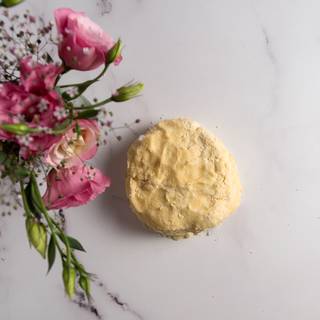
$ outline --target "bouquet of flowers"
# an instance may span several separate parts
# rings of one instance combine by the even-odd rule
[[[53,35],[54,23],[46,24],[41,18],[35,17],[27,11],[22,15],[12,14],[5,10],[0,21],[0,164],[1,180],[11,181],[19,204],[19,196],[24,209],[27,235],[30,243],[48,262],[48,272],[53,265],[57,255],[61,259],[64,285],[67,295],[72,297],[77,285],[90,298],[90,274],[75,255],[75,250],[84,250],[80,242],[76,239],[66,234],[63,227],[52,210],[80,206],[94,199],[110,185],[110,180],[98,169],[86,164],[86,161],[94,157],[99,145],[99,135],[107,113],[102,107],[108,103],[125,101],[136,97],[144,86],[140,83],[132,83],[121,87],[104,100],[91,103],[83,96],[86,90],[104,76],[111,65],[118,65],[122,59],[121,51],[122,45],[120,40],[115,41],[84,14],[65,8],[55,10],[55,19],[57,30],[57,37]],[[103,65],[102,71],[94,78],[80,83],[59,85],[64,74],[73,70],[87,71],[95,69]],[[61,60],[55,62],[55,49]],[[43,180],[46,191],[41,194]]]

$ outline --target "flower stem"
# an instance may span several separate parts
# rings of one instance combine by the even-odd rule
[[[58,246],[57,246],[61,254],[63,252],[61,248],[59,249],[60,245],[59,247],[58,241],[56,235],[56,228],[59,230],[61,236],[66,247],[66,252],[67,264],[70,265],[71,263],[71,250],[69,242],[63,231],[60,227],[58,229],[57,226],[57,225],[52,219],[47,211],[48,210],[43,210],[43,214],[48,225],[54,238],[55,244],[58,244]]]
[[[109,64],[105,64],[105,65],[103,69],[96,77],[91,80],[88,80],[84,82],[78,83],[69,84],[65,85],[60,85],[59,88],[60,88],[77,87],[82,85],[86,83],[92,82],[93,83],[97,81],[104,75],[107,70],[109,66]]]
[[[95,104],[86,106],[78,107],[74,107],[74,110],[85,110],[93,108],[97,108],[113,101],[112,97],[110,97],[106,99],[99,102]]]
[[[82,265],[80,263],[74,254],[72,250],[70,250],[70,254],[71,254],[72,261],[78,269],[79,269],[83,272],[85,272]],[[55,226],[58,230],[62,237],[67,241],[69,241],[68,240],[65,235],[64,232],[60,226],[57,222],[53,220],[54,221],[52,221]]]
[[[19,183],[20,183],[21,195],[22,196],[23,204],[27,217],[31,217],[32,215],[31,211],[27,202],[27,199],[23,184],[23,181],[20,180]]]

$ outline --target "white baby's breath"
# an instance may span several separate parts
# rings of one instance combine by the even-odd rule
[[[24,135],[22,136],[18,136],[17,139],[20,145],[24,145],[24,146],[28,147],[33,140],[34,140],[32,136],[28,135]]]
[[[55,118],[59,121],[65,119],[67,116],[67,112],[65,108],[61,107],[57,107],[54,112],[53,114]]]

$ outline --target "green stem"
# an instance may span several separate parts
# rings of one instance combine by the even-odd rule
[[[78,269],[80,273],[81,274],[85,273],[87,276],[87,272],[84,269],[80,262],[79,262],[77,258],[73,252],[71,252],[71,257],[72,255],[73,262],[76,267],[76,269]]]
[[[91,82],[93,83],[97,81],[104,75],[107,70],[109,66],[109,64],[106,64],[104,68],[96,77],[91,80],[88,80],[84,82],[71,84],[63,85],[59,86],[59,88],[65,88],[77,86],[80,86],[86,83]]]
[[[33,216],[32,215],[31,211],[27,202],[27,199],[24,188],[23,181],[20,180],[19,182],[20,184],[21,193],[23,201],[23,205],[27,216],[29,217]]]
[[[66,247],[66,252],[67,264],[70,265],[71,263],[71,248],[69,244],[69,242],[64,233],[59,226],[59,228],[57,228],[57,225],[53,220],[52,220],[47,211],[48,210],[43,210],[43,213],[46,220],[51,231],[54,236],[54,240],[57,245],[58,241],[56,237],[55,228],[56,228],[58,229],[60,233],[64,243]],[[60,254],[62,251],[61,249],[61,251]]]
[[[82,271],[85,271],[74,254],[72,250],[70,250],[71,257],[73,262],[77,267],[79,269]],[[68,240],[65,236],[64,232],[58,223],[54,221],[52,221],[55,226],[58,230],[64,240],[68,241]]]
[[[37,183],[36,184],[35,176],[34,172],[33,172],[30,177],[31,181],[33,180],[36,188],[36,192],[39,203],[41,207],[42,208],[40,208],[47,223],[49,228],[50,228],[51,232],[54,236],[55,242],[57,245],[58,241],[56,237],[56,229],[57,227],[52,218],[51,218],[41,197],[40,194]],[[62,239],[66,247],[66,252],[67,264],[70,265],[71,263],[71,248],[69,244],[69,242],[61,228],[58,228],[61,234]],[[60,254],[63,251],[61,250]]]
[[[111,102],[113,101],[112,98],[113,97],[110,97],[102,101],[92,105],[79,107],[74,107],[74,110],[85,110],[96,108]]]
[[[63,259],[64,253],[57,239],[55,232],[54,225],[52,224],[51,219],[46,211],[45,213],[44,211],[44,215],[49,227],[51,231],[51,234],[55,243],[56,247],[57,247],[63,261]],[[20,185],[21,193],[23,201],[24,208],[27,215],[27,217],[32,217],[32,214],[27,202],[27,197],[24,188],[23,181],[21,180],[19,181]]]

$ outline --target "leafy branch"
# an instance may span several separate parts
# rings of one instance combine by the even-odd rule
[[[60,226],[50,215],[44,203],[39,190],[34,172],[30,172],[29,181],[25,186],[24,180],[20,180],[20,185],[23,204],[26,215],[26,225],[27,233],[30,244],[40,253],[43,258],[48,260],[48,272],[50,271],[55,261],[57,250],[60,255],[63,271],[63,280],[66,293],[71,299],[74,294],[76,281],[90,300],[90,275],[79,261],[75,255],[74,250],[85,251],[80,242],[76,239],[67,235]],[[50,238],[48,243],[49,236]]]
[[[66,131],[70,126],[73,119],[85,119],[92,118],[96,117],[99,111],[99,108],[110,102],[123,102],[134,98],[138,96],[143,89],[144,85],[141,83],[131,83],[123,86],[117,89],[116,92],[106,99],[98,102],[94,104],[90,104],[89,101],[82,96],[78,97],[85,101],[85,105],[77,106],[70,102],[68,102],[64,105],[69,112],[69,117],[50,131],[53,135],[60,135]],[[0,129],[18,136],[38,134],[44,131],[40,128],[34,128],[25,123],[7,124],[5,123],[0,125]],[[73,114],[75,110],[77,113]]]

